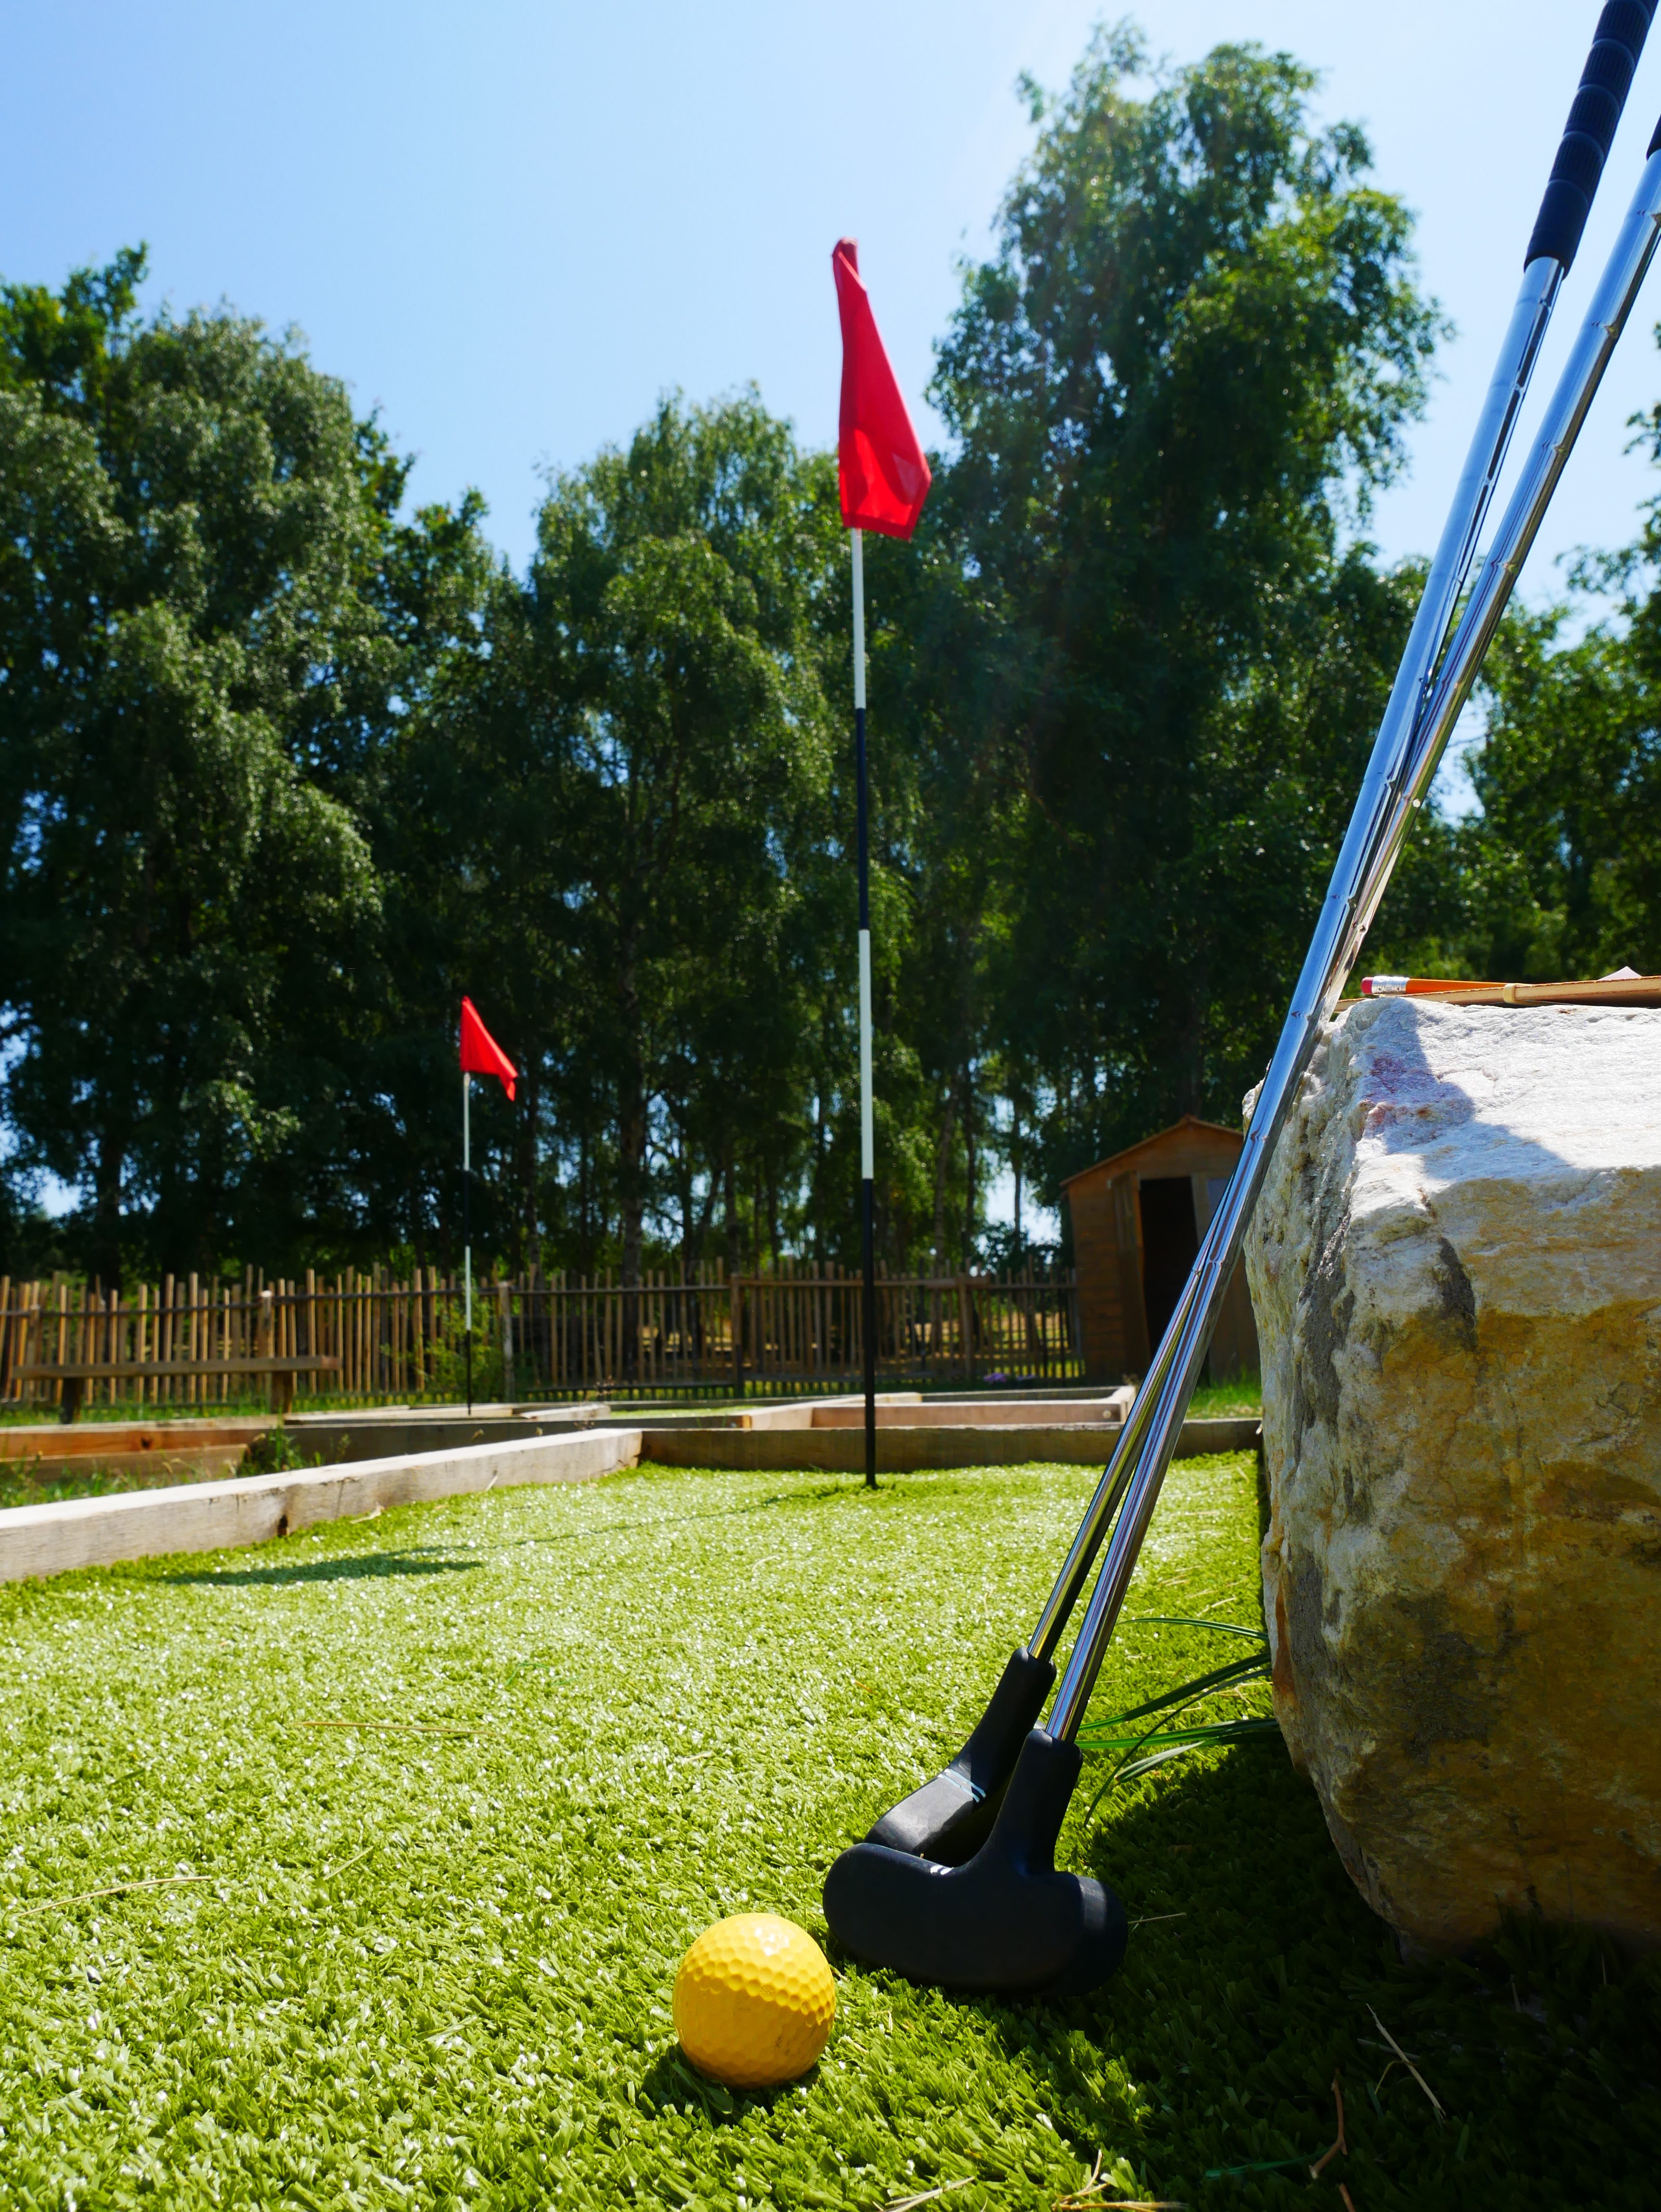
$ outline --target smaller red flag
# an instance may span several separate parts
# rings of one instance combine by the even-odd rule
[[[867,291],[858,274],[856,241],[843,238],[832,252],[843,345],[838,444],[839,484],[843,526],[908,538],[914,530],[931,485],[931,473],[878,331]]]
[[[469,997],[464,995],[461,1004],[460,1032],[460,1066],[464,1073],[493,1076],[502,1081],[509,1101],[514,1099],[517,1071],[488,1031]]]

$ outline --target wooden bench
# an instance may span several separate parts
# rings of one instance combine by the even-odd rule
[[[86,1382],[114,1378],[205,1377],[255,1374],[270,1378],[273,1411],[283,1415],[292,1407],[295,1376],[300,1374],[339,1371],[338,1357],[301,1356],[290,1358],[259,1357],[219,1360],[158,1362],[123,1361],[23,1364],[12,1371],[19,1380],[58,1380],[63,1385],[59,1420],[72,1424],[77,1418]]]

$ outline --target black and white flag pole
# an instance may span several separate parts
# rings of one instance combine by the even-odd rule
[[[867,762],[863,538],[866,528],[904,539],[911,538],[930,486],[930,471],[883,347],[858,269],[856,244],[843,237],[831,256],[844,345],[838,439],[838,483],[842,520],[849,532],[851,546],[857,803],[862,1283],[862,1334],[866,1485],[876,1488],[876,1378],[879,1348],[874,1249],[874,1154],[872,1063],[872,972],[869,892],[869,815]]]
[[[472,1285],[471,1239],[471,1203],[472,1184],[470,1114],[471,1081],[474,1073],[495,1077],[502,1083],[508,1101],[514,1100],[518,1072],[485,1027],[469,997],[462,997],[459,1043],[463,1086],[463,1226],[465,1304],[464,1324],[467,1410],[471,1416],[473,1401],[473,1374]]]
[[[854,681],[857,806],[858,939],[862,1275],[861,1314],[866,1486],[876,1488],[876,1428],[877,1311],[874,1269],[874,1145],[872,1055],[872,975],[869,884],[868,795],[866,733],[866,692],[862,531],[850,530],[852,567]]]
[[[464,1333],[466,1402],[469,1418],[472,1411],[473,1390],[472,1370],[472,1284],[471,1258],[471,1156],[470,1114],[471,1073],[463,1072],[463,1208],[465,1311]]]

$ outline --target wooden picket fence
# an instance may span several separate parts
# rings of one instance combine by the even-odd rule
[[[768,1275],[728,1277],[708,1268],[691,1280],[655,1272],[630,1288],[609,1273],[599,1279],[534,1272],[525,1280],[476,1280],[472,1306],[475,1398],[558,1401],[605,1395],[773,1394],[855,1388],[862,1370],[861,1298],[858,1276],[788,1262]],[[267,1281],[251,1269],[238,1281],[172,1276],[116,1294],[66,1277],[20,1283],[0,1276],[0,1404],[52,1413],[62,1395],[59,1382],[20,1376],[20,1367],[84,1362],[170,1364],[320,1354],[338,1361],[338,1371],[319,1378],[315,1398],[332,1403],[452,1400],[461,1395],[465,1369],[464,1290],[459,1279],[423,1268],[402,1279],[380,1270]],[[1030,1267],[1022,1273],[879,1279],[878,1365],[885,1386],[1067,1382],[1082,1376],[1075,1279],[1071,1273],[1040,1274]],[[239,1394],[223,1376],[160,1375],[90,1382],[82,1401],[187,1413]],[[265,1388],[244,1377],[240,1394],[259,1398]]]

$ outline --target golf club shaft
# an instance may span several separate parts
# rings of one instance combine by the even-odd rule
[[[1424,801],[1446,743],[1458,720],[1615,346],[1624,330],[1661,239],[1661,122],[1657,122],[1642,178],[1542,428],[1459,623],[1458,630],[1415,736],[1413,754],[1396,800],[1396,814],[1381,829],[1378,854],[1363,887],[1354,934],[1356,954],[1388,884],[1390,864],[1409,817]]]
[[[1218,1296],[1232,1274],[1250,1211],[1298,1085],[1386,885],[1415,806],[1422,800],[1469,692],[1661,239],[1661,124],[1658,125],[1642,179],[1532,452],[1423,714],[1409,734],[1409,755],[1393,775],[1375,775],[1390,732],[1388,716],[1286,1025],[1253,1114],[1240,1160],[1207,1235],[1181,1306],[1162,1345],[1158,1396],[1104,1563],[1052,1706],[1048,1733],[1064,1741],[1076,1734],[1130,1580],[1208,1340]]]
[[[471,1259],[471,1153],[470,1116],[471,1073],[464,1072],[462,1078],[463,1093],[463,1216],[465,1305],[464,1335],[466,1407],[471,1419],[473,1399],[472,1369],[472,1285]]]
[[[1602,12],[1531,235],[1521,287],[1445,529],[1432,566],[1287,1027],[1303,1020],[1311,1051],[1319,1021],[1339,994],[1352,953],[1330,977],[1343,936],[1342,918],[1360,909],[1361,887],[1376,874],[1377,826],[1395,821],[1395,799],[1405,790],[1443,642],[1459,599],[1563,277],[1572,264],[1654,11],[1656,0],[1610,0]],[[1230,1271],[1217,1271],[1214,1252],[1232,1209],[1226,1194],[1208,1229],[1192,1272],[1027,1647],[1034,1656],[1048,1660],[1059,1640],[1148,1442],[1163,1390],[1199,1316],[1201,1343],[1181,1403],[1187,1406]],[[1276,1134],[1291,1092],[1274,1101],[1272,1067],[1254,1123],[1269,1109]],[[1394,847],[1366,912],[1369,921],[1387,881]],[[1233,1179],[1240,1183],[1251,1152],[1250,1138]],[[1265,1166],[1274,1135],[1261,1150]]]
[[[1399,787],[1410,758],[1414,726],[1433,680],[1438,653],[1470,567],[1476,542],[1561,282],[1562,266],[1553,259],[1536,259],[1529,264],[1439,550],[1430,572],[1374,750],[1372,764],[1350,830],[1353,840],[1364,807],[1378,808],[1386,792]],[[1150,1427],[1158,1395],[1178,1348],[1182,1325],[1208,1279],[1203,1248],[1028,1647],[1037,1656],[1050,1656],[1115,1516]],[[1354,872],[1361,859],[1346,845]],[[1323,975],[1317,996],[1324,1006],[1327,979]]]

